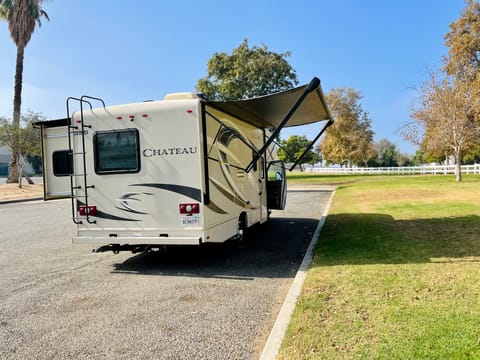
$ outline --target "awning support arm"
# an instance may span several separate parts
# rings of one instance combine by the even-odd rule
[[[328,120],[328,121],[318,134],[311,142],[309,146],[305,149],[303,153],[299,156],[295,162],[288,170],[291,171],[297,166],[306,154],[310,151],[314,144],[321,136],[328,127],[333,124],[333,120],[331,119]]]
[[[316,77],[314,77],[306,88],[302,94],[287,114],[284,119],[271,135],[267,141],[262,147],[256,154],[250,163],[246,168],[246,172],[248,172],[253,168],[255,163],[261,158],[271,144],[279,134],[280,132],[288,122],[291,117],[302,103],[310,92],[314,91],[320,84],[320,80]]]
[[[275,140],[274,143],[277,146],[285,152],[290,158],[294,158],[295,157],[294,154],[293,154],[286,149],[286,147],[285,147],[279,142]]]

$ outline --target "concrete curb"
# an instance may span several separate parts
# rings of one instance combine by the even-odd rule
[[[34,201],[43,200],[43,197],[36,197],[34,198],[28,198],[16,199],[4,200],[0,200],[0,205],[17,203],[28,202]]]
[[[320,219],[304,257],[285,299],[259,359],[262,360],[275,360],[278,354],[295,307],[308,271],[313,259],[313,252],[318,240],[320,232],[325,222],[335,194],[335,190],[333,190],[329,200]]]

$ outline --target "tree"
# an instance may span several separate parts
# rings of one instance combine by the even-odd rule
[[[397,164],[401,167],[406,166],[411,166],[412,164],[412,157],[410,154],[404,153],[397,153],[396,160]]]
[[[367,113],[362,108],[359,102],[362,97],[360,93],[353,89],[340,88],[334,89],[327,94],[326,99],[335,121],[326,134],[319,147],[325,159],[330,162],[340,164],[346,164],[350,167],[354,164],[362,164],[366,167],[368,162],[371,158],[376,156],[376,152],[373,146],[373,137],[374,133],[371,129],[371,121]]]
[[[423,84],[420,90],[421,95],[418,103],[412,110],[411,116],[414,122],[408,126],[404,132],[404,136],[411,141],[420,145],[422,150],[431,158],[439,158],[453,154],[456,161],[456,181],[462,181],[461,164],[465,155],[471,153],[474,147],[478,147],[480,131],[480,118],[479,113],[480,105],[480,3],[475,0],[467,0],[467,4],[459,19],[450,24],[450,30],[445,36],[445,44],[449,49],[448,54],[444,59],[444,65],[441,72],[430,74],[429,78]]]
[[[478,143],[480,134],[480,127],[475,115],[477,110],[475,95],[468,83],[461,80],[457,80],[450,76],[439,79],[439,75],[432,75],[432,77],[422,85],[419,103],[412,111],[411,116],[415,122],[409,125],[403,133],[406,138],[415,143],[420,144],[423,151],[437,154],[449,152],[454,154],[456,162],[456,181],[462,181],[461,164],[464,156],[468,149]],[[423,134],[422,140],[419,139],[419,134]]]
[[[468,149],[464,156],[464,163],[469,164],[480,163],[480,142],[473,146]]]
[[[25,173],[25,168],[28,156],[40,156],[40,135],[38,129],[35,129],[32,124],[35,122],[45,120],[41,115],[30,111],[27,115],[21,117],[19,125],[5,118],[0,118],[0,145],[7,146],[10,150],[12,154],[16,154],[20,168],[18,181],[20,189],[22,186],[22,177],[25,176],[31,185],[33,182]]]
[[[24,51],[31,38],[36,26],[41,27],[41,18],[45,17],[49,21],[48,15],[41,7],[43,0],[0,0],[0,13],[8,20],[10,35],[17,48],[15,77],[13,113],[13,123],[18,130],[20,128],[21,106],[21,96],[23,80],[23,71]],[[19,181],[18,170],[19,172],[17,153],[12,152],[9,168],[9,172],[7,182],[11,183]],[[17,134],[13,134],[13,143],[20,141]],[[13,148],[17,148],[16,144]]]
[[[208,62],[207,76],[199,80],[195,90],[202,93],[212,100],[230,100],[243,99],[266,95],[280,91],[288,90],[298,84],[296,73],[287,61],[286,58],[290,56],[290,52],[281,53],[279,54],[268,50],[267,45],[249,47],[248,40],[244,39],[242,43],[229,56],[226,52],[215,53]]]
[[[377,157],[377,162],[378,166],[385,167],[390,167],[399,166],[398,161],[400,154],[395,144],[386,139],[383,139],[376,143],[375,146],[378,156]]]
[[[425,153],[421,150],[419,149],[418,151],[417,149],[412,159],[412,164],[415,166],[419,166],[426,163],[427,161]]]
[[[298,157],[305,151],[310,144],[310,142],[307,137],[303,136],[296,135],[292,135],[286,140],[281,140],[280,144],[281,146],[277,152],[279,159],[283,161],[288,163],[295,162]],[[302,159],[301,163],[314,163],[320,160],[319,154],[311,150],[309,150]]]
[[[4,8],[1,2],[0,5],[0,19],[4,20],[8,20],[8,15],[7,11],[5,7]]]
[[[444,65],[443,70],[449,75],[461,80],[470,82],[478,80],[478,75],[480,68],[480,3],[475,0],[467,0],[467,5],[458,20],[450,24],[450,30],[445,36],[445,44],[449,49],[448,54],[444,59]]]

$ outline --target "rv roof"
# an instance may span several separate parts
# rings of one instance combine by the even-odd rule
[[[222,101],[208,101],[207,103],[211,106],[241,119],[256,126],[266,128],[277,128],[300,96],[304,92],[308,85],[304,85],[287,91],[265,96],[244,100]],[[325,120],[332,119],[320,85],[314,91],[310,92],[300,106],[294,113],[286,125],[288,127],[303,125]]]
[[[194,93],[188,92],[182,92],[178,93],[173,93],[167,94],[164,98],[164,100],[170,100],[189,99],[197,99],[198,97],[199,96]]]

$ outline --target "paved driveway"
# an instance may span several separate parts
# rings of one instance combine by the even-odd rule
[[[89,246],[69,244],[74,229],[70,219],[70,205],[68,201],[37,202],[0,205],[1,232],[0,237],[0,358],[31,359],[55,359],[72,358],[95,359],[254,359],[258,357],[331,192],[317,187],[290,186],[287,211],[274,213],[270,223],[255,230],[252,238],[240,247],[229,245],[175,249],[159,254],[92,254]]]

